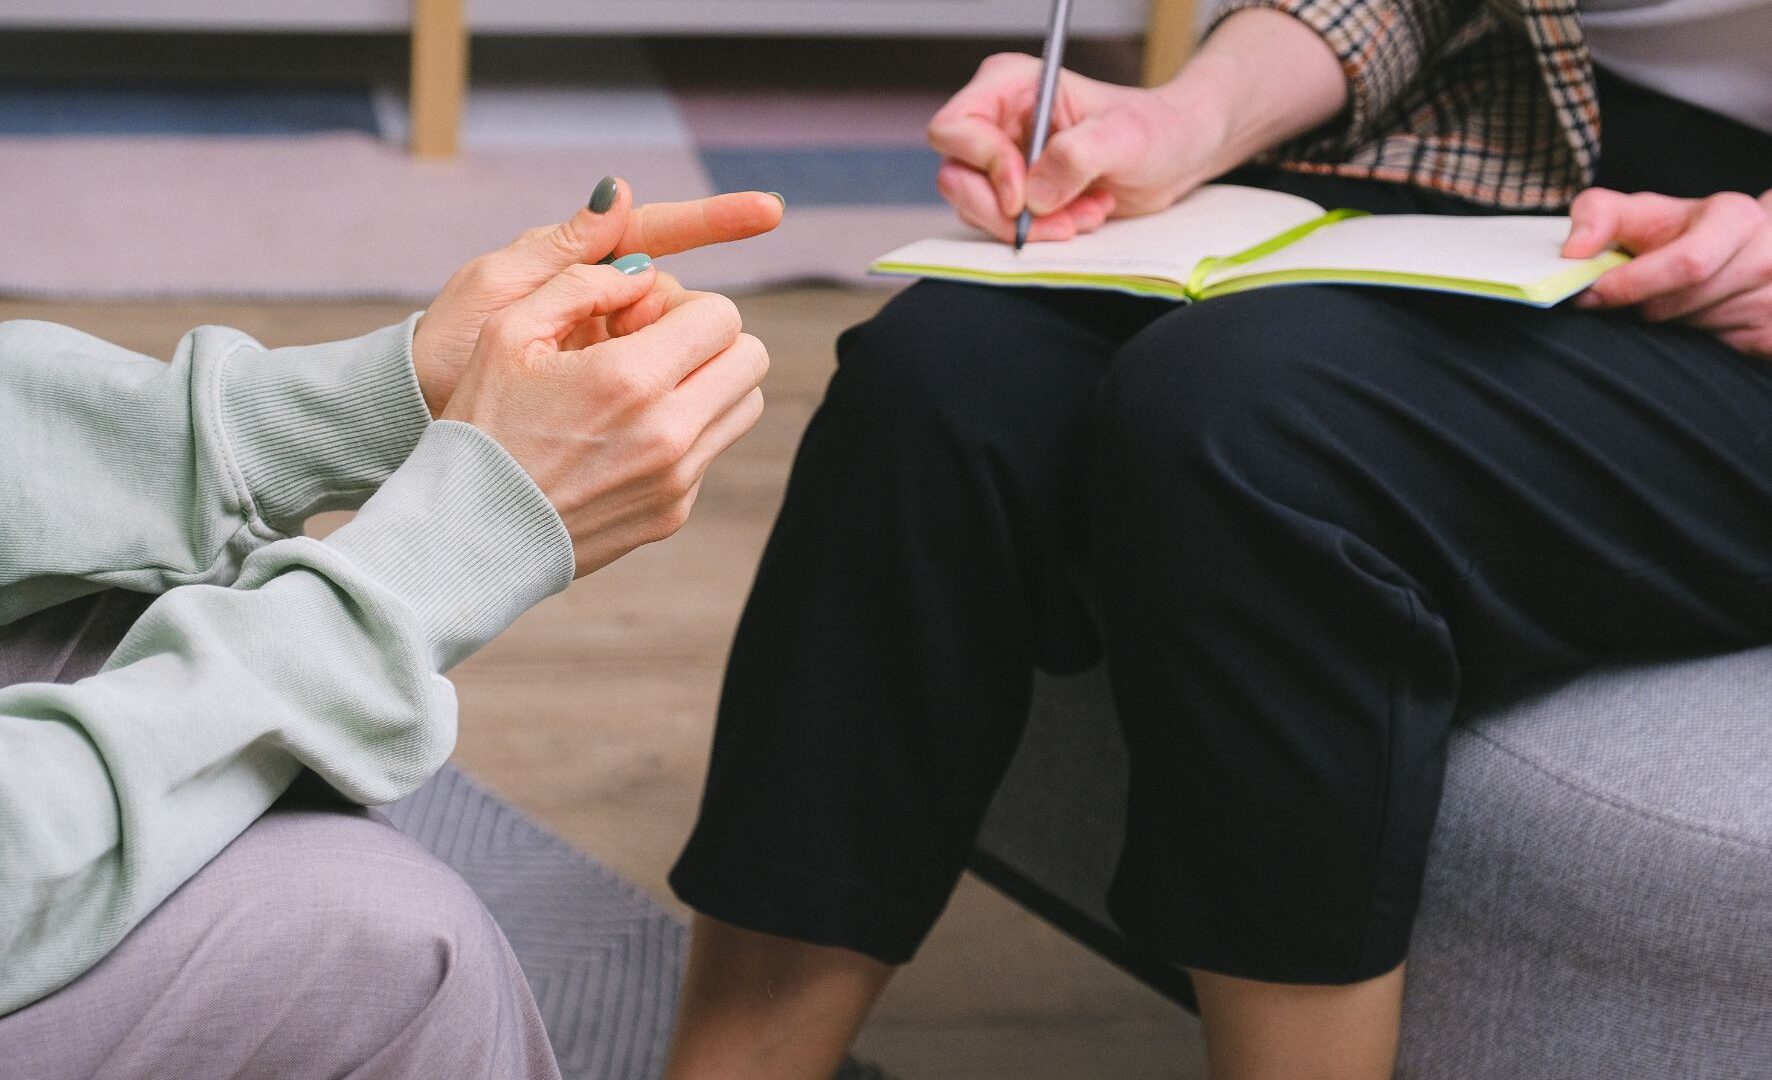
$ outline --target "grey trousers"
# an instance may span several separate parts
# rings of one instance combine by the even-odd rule
[[[97,966],[59,992],[0,1019],[0,1080],[130,1080],[240,1078],[389,1080],[420,1077],[559,1078],[558,1068],[529,987],[502,933],[467,884],[446,865],[367,811],[292,795],[266,814],[162,905]],[[96,669],[144,604],[141,600],[114,595],[61,608],[0,630],[0,685],[29,680],[71,681]]]

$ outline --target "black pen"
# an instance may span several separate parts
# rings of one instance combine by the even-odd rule
[[[1062,68],[1071,10],[1070,0],[1055,0],[1044,53],[1043,69],[1036,110],[1034,128],[1027,163],[1030,172],[1043,153],[1048,137],[1059,78]],[[1018,255],[1026,243],[1033,216],[1031,210],[1024,209],[1017,222],[1014,249]]]

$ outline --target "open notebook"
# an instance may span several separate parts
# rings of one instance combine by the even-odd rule
[[[1629,256],[1613,251],[1585,260],[1567,260],[1558,255],[1570,225],[1564,217],[1391,215],[1369,216],[1358,211],[1325,209],[1299,196],[1234,185],[1207,185],[1165,211],[1139,218],[1111,221],[1098,230],[1064,242],[1030,243],[1018,256],[1009,245],[976,232],[921,240],[885,255],[870,267],[876,273],[998,284],[1104,289],[1183,300],[1198,300],[1271,285],[1322,283],[1381,285],[1460,293],[1548,307],[1578,292]]]

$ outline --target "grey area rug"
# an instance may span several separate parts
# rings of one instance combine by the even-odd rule
[[[663,1071],[688,941],[688,930],[640,889],[538,825],[450,765],[412,796],[381,810],[394,825],[453,867],[477,893],[503,930],[529,980],[566,1080],[653,1080]],[[836,1080],[886,1080],[878,1069],[850,1061]]]

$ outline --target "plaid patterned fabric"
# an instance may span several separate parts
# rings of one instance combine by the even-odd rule
[[[1591,60],[1578,23],[1575,0],[1248,0],[1226,0],[1217,13],[1218,21],[1241,8],[1266,7],[1290,14],[1315,30],[1339,57],[1350,83],[1350,106],[1339,121],[1277,150],[1268,159],[1295,170],[1408,183],[1441,191],[1481,204],[1515,210],[1558,210],[1591,183],[1598,155],[1600,119]]]

